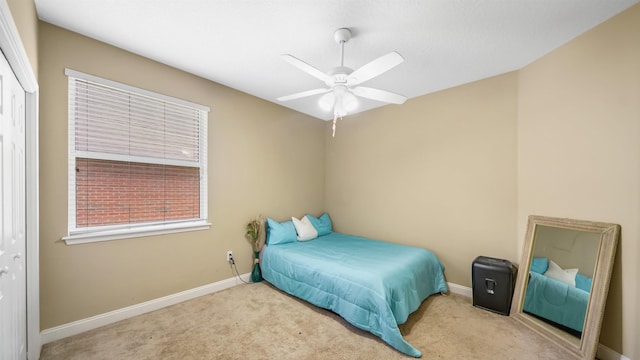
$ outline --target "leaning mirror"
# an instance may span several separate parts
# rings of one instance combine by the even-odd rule
[[[537,216],[529,216],[523,251],[514,294],[511,316],[522,323],[563,348],[576,359],[595,359],[603,315],[617,243],[621,227],[616,224]]]

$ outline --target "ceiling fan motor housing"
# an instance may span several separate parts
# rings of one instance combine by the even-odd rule
[[[351,68],[343,66],[338,66],[331,69],[327,74],[333,77],[333,83],[329,82],[327,82],[327,86],[332,86],[334,84],[346,84],[348,80],[348,75],[349,75],[354,71]]]

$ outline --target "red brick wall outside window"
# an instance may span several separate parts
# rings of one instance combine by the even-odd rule
[[[174,166],[81,158],[76,158],[76,228],[109,225],[193,219],[198,219],[200,215],[199,180],[199,168],[195,167]]]

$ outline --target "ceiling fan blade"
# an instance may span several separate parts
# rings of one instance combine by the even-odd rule
[[[398,53],[394,51],[380,57],[368,63],[351,73],[348,77],[348,81],[349,85],[357,85],[373,78],[389,70],[403,62],[404,58]]]
[[[325,93],[331,91],[331,89],[329,88],[317,88],[319,89],[315,89],[301,92],[277,98],[278,101],[286,101],[314,95]]]
[[[333,78],[323,72],[301,60],[289,54],[281,55],[282,59],[294,66],[314,77],[328,84],[333,83]]]
[[[378,89],[363,87],[359,86],[352,89],[354,94],[361,97],[379,101],[384,102],[396,104],[403,104],[407,99],[406,97],[401,95]]]

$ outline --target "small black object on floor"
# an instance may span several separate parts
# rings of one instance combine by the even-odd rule
[[[503,315],[509,315],[514,290],[517,267],[507,260],[483,256],[479,256],[473,261],[472,268],[472,278],[473,306],[494,312]]]

